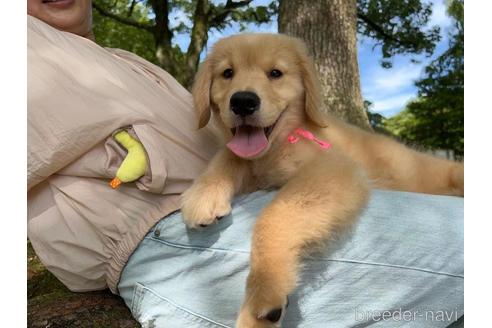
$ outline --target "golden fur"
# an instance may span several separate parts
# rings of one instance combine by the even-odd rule
[[[182,212],[186,223],[192,227],[210,224],[231,212],[230,204],[234,194],[262,189],[280,188],[279,192],[258,218],[254,230],[251,254],[251,270],[247,280],[246,293],[236,327],[278,327],[284,314],[288,295],[295,288],[303,250],[326,240],[334,233],[351,225],[367,202],[371,187],[436,194],[463,195],[463,164],[435,158],[412,150],[388,138],[356,128],[320,111],[320,97],[319,86],[313,63],[304,44],[300,40],[283,35],[267,34],[244,34],[223,39],[216,44],[197,74],[193,94],[200,127],[205,127],[212,115],[223,132],[225,142],[232,138],[231,128],[237,126],[240,119],[229,108],[230,96],[237,91],[254,91],[261,100],[261,107],[251,118],[250,124],[267,128],[277,121],[268,139],[268,148],[252,159],[239,158],[226,148],[219,151],[206,170],[182,196]],[[303,127],[334,146],[328,150],[323,150],[313,142],[302,139],[296,144],[287,143],[287,136],[297,127]],[[284,73],[280,78],[273,79],[267,75],[274,68]],[[234,75],[229,80],[222,76],[225,69],[233,69]]]

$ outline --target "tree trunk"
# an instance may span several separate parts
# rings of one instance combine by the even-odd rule
[[[184,75],[184,85],[190,90],[199,64],[200,54],[207,42],[208,38],[208,31],[209,27],[208,23],[209,5],[209,0],[197,0],[194,16],[194,22],[190,38],[190,43],[186,55],[186,66]]]
[[[179,75],[175,61],[172,46],[172,34],[169,28],[169,8],[168,1],[156,0],[152,0],[150,1],[155,17],[155,25],[152,30],[154,37],[156,48],[156,56],[159,66],[175,77]]]
[[[312,54],[319,73],[320,81],[322,86],[323,110],[331,112],[346,121],[368,130],[372,130],[363,105],[363,99],[361,94],[357,52],[357,5],[356,0],[313,0],[309,1],[297,0],[280,0],[278,26],[279,32],[298,37],[305,41]]]

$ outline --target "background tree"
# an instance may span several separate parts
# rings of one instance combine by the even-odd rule
[[[100,14],[98,10],[93,10],[93,29],[98,43],[106,47],[124,49],[135,53],[151,62],[158,64],[156,56],[155,45],[153,35],[147,30],[136,27],[130,24],[123,24],[119,21]],[[111,13],[117,13],[126,18],[130,17],[134,21],[139,23],[146,22],[150,13],[147,7],[140,5],[134,5],[132,9],[128,8],[128,1],[119,1],[111,5]],[[102,6],[100,1],[93,1],[93,7]]]
[[[386,129],[386,118],[382,115],[378,113],[373,112],[369,109],[372,107],[372,102],[368,101],[369,100],[364,100],[364,103],[363,103],[366,115],[367,115],[368,120],[371,127],[374,131],[379,133],[388,135],[392,135],[392,133]]]
[[[464,0],[453,0],[448,2],[448,15],[453,19],[453,27],[450,32],[448,49],[426,67],[424,76],[415,83],[418,88],[419,98],[409,103],[404,111],[385,121],[386,128],[399,138],[408,143],[419,144],[427,149],[434,150],[440,149],[453,151],[455,158],[462,158],[464,154]]]
[[[94,16],[94,31],[97,42],[104,46],[117,47],[130,50],[155,63],[167,71],[185,86],[190,86],[198,65],[201,53],[207,42],[209,29],[222,29],[234,22],[242,24],[250,22],[263,23],[269,22],[271,16],[276,12],[276,6],[274,2],[269,6],[250,6],[251,0],[236,1],[228,0],[224,3],[216,3],[206,0],[93,0]],[[186,51],[182,51],[179,47],[173,44],[173,39],[180,33],[189,34],[191,40]],[[189,23],[181,22],[174,27],[170,20],[173,13],[184,13]]]
[[[371,129],[361,96],[359,71],[357,57],[357,33],[373,39],[381,50],[383,67],[390,68],[392,55],[406,53],[431,55],[439,38],[439,27],[425,29],[432,13],[431,4],[424,4],[419,0],[313,0],[309,1],[295,0],[280,0],[279,9],[279,32],[299,37],[306,41],[313,54],[323,88],[324,110],[330,111],[347,121],[367,129]]]

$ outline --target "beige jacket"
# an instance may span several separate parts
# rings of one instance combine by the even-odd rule
[[[132,252],[151,227],[160,219],[178,208],[178,197],[204,168],[217,147],[215,135],[211,130],[197,131],[190,94],[163,70],[129,52],[113,49],[105,49],[88,40],[72,34],[59,31],[32,17],[28,17],[28,163],[27,171],[28,196],[28,236],[37,254],[48,269],[73,291],[84,291],[109,288],[116,294],[120,273]],[[149,158],[147,174],[135,183],[126,184],[115,191],[107,185],[125,156],[125,150],[111,138],[112,132],[122,128],[129,128],[143,143]]]

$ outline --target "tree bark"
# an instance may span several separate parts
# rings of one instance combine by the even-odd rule
[[[187,51],[186,58],[186,66],[184,75],[185,86],[190,89],[199,64],[200,54],[207,42],[208,38],[208,31],[209,27],[208,24],[209,4],[209,0],[197,0],[197,2],[194,17],[194,22],[190,38],[190,44]]]
[[[322,88],[323,110],[331,112],[346,121],[368,130],[372,130],[363,105],[363,99],[361,94],[357,52],[357,0],[313,0],[309,1],[297,0],[280,0],[278,26],[279,32],[298,37],[305,41],[313,56],[319,75]]]
[[[155,24],[153,27],[154,38],[156,46],[156,56],[159,66],[163,68],[173,76],[177,76],[176,64],[173,59],[174,59],[172,48],[172,34],[169,28],[169,10],[168,1],[156,0],[149,0],[155,15]]]

